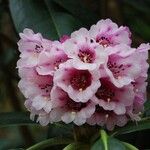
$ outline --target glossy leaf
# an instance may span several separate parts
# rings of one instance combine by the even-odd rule
[[[69,35],[75,30],[79,28],[81,24],[80,23],[76,17],[76,19],[72,16],[71,15],[66,13],[67,12],[60,11],[59,7],[53,2],[51,1],[53,0],[45,0],[45,3],[47,7],[49,13],[51,17],[56,30],[57,30],[57,33],[59,37],[60,37],[65,34]]]
[[[118,140],[110,137],[108,139],[108,150],[126,150],[125,146]],[[105,150],[102,140],[97,140],[95,144],[92,146],[91,150]]]
[[[24,28],[30,28],[34,30],[35,32],[39,32],[43,34],[44,37],[51,39],[58,39],[63,34],[69,34],[74,30],[78,28],[76,25],[78,24],[74,18],[70,15],[64,12],[60,12],[60,11],[57,7],[53,5],[51,0],[42,1],[38,0],[37,1],[25,0],[10,0],[9,2],[11,14],[16,28],[18,32],[22,32]]]
[[[99,19],[98,15],[95,14],[90,10],[84,6],[83,1],[77,0],[73,1],[75,0],[52,0],[64,8],[68,11],[73,15],[80,19],[85,26],[90,26],[94,23],[96,23]]]
[[[150,100],[148,100],[146,101],[144,107],[145,105],[145,110],[144,111],[146,116],[150,116]]]
[[[52,38],[56,39],[60,37],[59,36],[57,32],[56,28],[46,7],[44,3],[40,3],[42,2],[39,0],[35,1],[27,0],[10,0],[9,3],[11,14],[16,28],[18,32],[22,32],[24,28],[30,28],[34,30],[35,32],[39,32],[43,34],[46,37]]]
[[[40,142],[26,149],[27,150],[44,150],[42,149],[47,148],[51,146],[57,145],[61,145],[68,144],[72,142],[72,140],[63,138],[50,138],[52,139],[48,139]]]
[[[87,145],[86,145],[79,143],[72,143],[68,145],[62,150],[90,150],[89,146]]]
[[[136,131],[147,130],[145,129],[150,129],[150,118],[148,117],[149,118],[144,118],[140,121],[136,123],[137,122],[131,122],[129,123],[125,126],[117,129],[113,131],[111,135],[114,136],[122,134],[131,133]]]
[[[128,143],[124,142],[121,142],[125,145],[126,149],[127,150],[138,150],[136,147]]]
[[[92,150],[104,150],[104,146],[102,140],[100,140],[100,139],[96,141],[93,145],[91,149]]]

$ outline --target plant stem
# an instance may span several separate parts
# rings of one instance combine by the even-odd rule
[[[104,145],[104,149],[107,150],[108,150],[108,144],[107,135],[105,131],[104,130],[100,130],[100,133],[102,141]]]

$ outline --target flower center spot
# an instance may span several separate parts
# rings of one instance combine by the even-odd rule
[[[96,39],[96,42],[103,46],[104,47],[108,47],[111,43],[108,38],[107,38],[103,36],[101,37]]]
[[[82,61],[86,63],[92,63],[94,59],[94,53],[89,50],[79,50],[79,52],[78,56],[80,59]]]
[[[86,107],[87,103],[77,102],[74,101],[68,97],[68,99],[67,104],[66,104],[68,109],[72,111],[73,115],[74,114],[78,111],[79,111],[83,108]]]
[[[71,76],[70,82],[72,87],[77,90],[81,92],[87,88],[87,87],[91,85],[91,73],[90,75],[89,71],[85,70],[80,70],[78,71],[77,69],[76,72],[75,70]]]
[[[101,80],[101,85],[99,89],[97,91],[95,95],[98,99],[101,99],[108,102],[108,103],[112,101],[115,96],[115,92],[113,88],[110,87],[112,86],[108,84],[110,83],[108,83],[103,80]]]

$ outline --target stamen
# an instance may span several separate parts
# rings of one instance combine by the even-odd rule
[[[123,77],[119,76],[118,75],[117,79],[121,79]]]
[[[111,44],[108,38],[107,38],[103,36],[99,38],[97,38],[96,42],[103,46],[103,47],[107,47]]]
[[[111,99],[109,97],[107,100],[108,104],[109,103]]]
[[[105,117],[106,121],[108,119],[109,115],[110,114],[106,114]]]
[[[58,68],[58,66],[55,66],[54,69],[57,70]]]
[[[70,79],[71,86],[75,89],[81,92],[82,91],[86,89],[87,87],[91,85],[91,73],[90,75],[89,71],[85,70],[77,70],[79,71],[76,70],[74,71],[73,72]]]
[[[140,90],[136,89],[134,90],[137,92]]]
[[[48,97],[44,97],[44,100],[48,100]]]
[[[81,92],[84,90],[81,88],[78,90]]]
[[[79,50],[79,52],[78,56],[80,59],[82,61],[86,63],[92,63],[94,59],[95,55],[90,49],[84,49],[82,50],[83,49]]]
[[[73,116],[76,115],[76,112],[71,112],[71,113]]]
[[[137,113],[140,115],[142,115],[142,112]]]

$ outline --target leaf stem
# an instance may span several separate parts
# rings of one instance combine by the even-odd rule
[[[130,122],[125,126],[121,128],[119,128],[115,130],[111,133],[111,136],[116,136],[122,134],[133,133],[131,132],[139,131],[147,129],[150,129],[150,117],[145,117],[147,118],[143,118],[141,121],[137,122],[137,124],[134,122]]]

